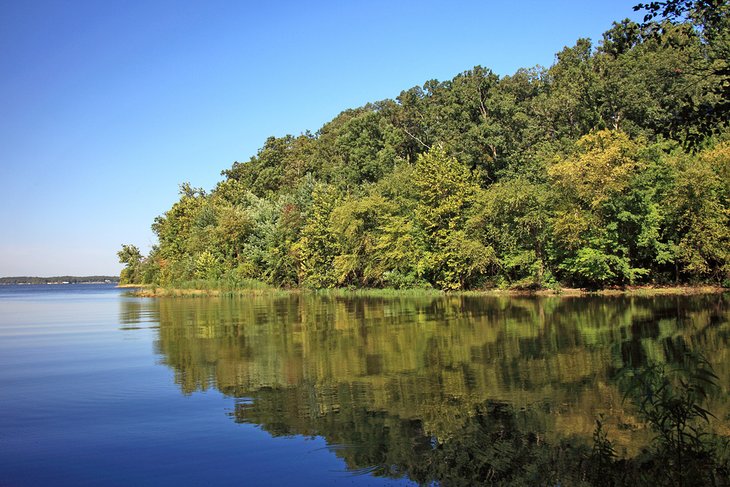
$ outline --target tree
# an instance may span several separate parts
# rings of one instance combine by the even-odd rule
[[[702,54],[688,68],[694,71],[695,83],[700,83],[707,88],[701,97],[686,92],[681,103],[675,104],[678,108],[670,128],[674,133],[683,133],[685,145],[692,149],[698,149],[701,143],[707,136],[719,133],[728,126],[730,119],[730,4],[725,0],[666,0],[647,3],[640,3],[634,7],[634,11],[645,10],[644,26],[652,30],[655,36],[672,43],[673,39],[665,37],[670,27],[679,24],[687,27],[701,40]]]
[[[635,266],[635,256],[632,251],[632,242],[636,240],[639,229],[626,223],[638,219],[640,228],[647,221],[647,207],[631,208],[630,200],[625,197],[631,190],[636,175],[642,171],[645,163],[640,157],[638,145],[621,132],[599,131],[585,136],[578,141],[575,154],[557,162],[547,170],[554,186],[556,202],[556,212],[553,226],[552,257],[564,277],[577,284],[594,286],[599,285],[632,283],[648,273],[647,269]]]
[[[687,276],[697,280],[711,279],[719,283],[730,280],[730,177],[730,143],[726,142],[695,155],[676,154],[671,161],[675,168],[676,174],[672,189],[665,202],[672,223],[670,237],[676,245],[675,249],[682,272]]]
[[[300,237],[293,247],[293,251],[297,258],[299,265],[299,282],[307,286],[318,288],[334,287],[338,280],[334,267],[334,259],[338,252],[337,243],[331,229],[331,215],[339,202],[340,196],[336,188],[331,185],[317,184],[312,191],[312,204]]]
[[[425,261],[427,273],[435,284],[443,289],[450,290],[462,289],[474,283],[476,278],[496,264],[493,248],[484,247],[473,235],[470,228],[466,226],[468,216],[479,188],[468,169],[453,158],[448,156],[442,148],[436,147],[420,156],[417,162],[414,182],[419,193],[419,202],[416,208],[416,218],[426,233],[427,250]]]
[[[501,277],[513,286],[524,287],[539,287],[543,285],[547,267],[546,247],[549,236],[551,216],[549,196],[550,192],[548,185],[531,183],[526,177],[518,177],[493,184],[480,194],[476,205],[475,215],[470,223],[473,227],[478,228],[484,242],[494,248],[500,264]]]
[[[125,244],[117,253],[120,263],[125,264],[125,266],[120,274],[120,284],[134,284],[141,283],[141,277],[142,255],[140,251],[136,246],[129,244]]]
[[[394,100],[383,100],[343,111],[315,132],[267,138],[256,155],[223,171],[224,179],[209,193],[184,182],[178,201],[152,224],[160,245],[140,264],[142,279],[168,284],[213,274],[225,282],[254,278],[279,286],[434,286],[453,290],[493,284],[532,288],[556,282],[594,287],[639,282],[728,280],[728,198],[725,144],[730,83],[730,27],[726,0],[667,0],[638,5],[648,13],[642,24],[626,20],[612,24],[596,47],[585,38],[560,51],[553,66],[518,70],[514,75],[501,77],[478,65],[447,80],[432,80],[403,92]]]

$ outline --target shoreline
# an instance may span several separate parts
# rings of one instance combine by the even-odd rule
[[[134,295],[140,297],[192,297],[255,296],[277,294],[311,293],[326,296],[400,297],[417,296],[448,296],[557,297],[630,296],[648,297],[659,296],[686,296],[730,293],[730,289],[712,285],[650,286],[628,286],[621,288],[611,288],[592,290],[573,288],[526,290],[492,289],[457,291],[448,292],[435,289],[425,289],[413,288],[403,289],[381,288],[360,288],[356,289],[340,288],[329,289],[283,288],[215,289],[169,288],[147,285],[124,284],[116,287],[133,290]]]

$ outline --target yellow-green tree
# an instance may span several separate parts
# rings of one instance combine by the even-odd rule
[[[416,219],[425,231],[427,246],[424,265],[426,273],[435,284],[442,289],[451,290],[463,289],[473,283],[497,264],[493,249],[482,244],[467,226],[468,216],[479,188],[468,168],[459,163],[455,158],[449,157],[442,148],[436,147],[419,157],[414,176],[414,183],[418,191],[418,204],[416,208]]]

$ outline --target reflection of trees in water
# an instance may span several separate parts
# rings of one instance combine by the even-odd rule
[[[438,482],[447,485],[472,485],[482,482],[536,485],[559,479],[563,482],[580,479],[586,473],[578,461],[591,450],[582,439],[551,444],[540,435],[540,411],[520,410],[506,404],[492,401],[468,406],[461,405],[458,418],[454,418],[450,435],[439,438],[428,433],[420,420],[397,417],[384,411],[371,411],[356,402],[343,402],[338,409],[315,414],[300,403],[306,400],[298,389],[260,390],[255,402],[237,402],[234,414],[236,421],[258,424],[273,435],[325,435],[337,455],[343,459],[351,470],[364,470],[375,475],[397,477],[405,475],[420,483]]]
[[[620,445],[636,451],[637,437],[646,436],[633,415],[625,409],[614,381],[615,371],[627,363],[637,367],[650,361],[674,361],[687,349],[702,350],[715,366],[724,384],[730,376],[727,344],[730,327],[727,296],[632,298],[603,298],[545,299],[456,296],[409,298],[343,298],[293,294],[283,296],[240,299],[166,299],[149,302],[160,323],[158,350],[185,394],[213,386],[232,397],[252,399],[238,403],[235,419],[257,423],[273,434],[323,435],[331,444],[347,445],[337,452],[345,457],[352,468],[406,469],[416,481],[425,462],[435,461],[433,441],[445,448],[465,448],[477,417],[486,415],[492,425],[507,420],[494,404],[510,404],[514,411],[531,411],[519,424],[519,441],[534,454],[533,445],[559,445],[562,438],[577,436],[589,439],[598,413],[606,413],[608,434]],[[727,418],[727,404],[719,397],[711,406],[719,418]],[[446,456],[437,461],[449,464]]]

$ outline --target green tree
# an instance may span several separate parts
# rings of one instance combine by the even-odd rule
[[[117,253],[120,263],[125,264],[125,265],[120,274],[120,284],[134,284],[141,283],[142,277],[141,273],[142,263],[142,255],[140,251],[136,246],[129,244],[125,244]]]
[[[539,287],[545,284],[547,270],[547,246],[552,215],[549,198],[550,191],[548,185],[532,183],[526,177],[517,177],[512,179],[500,181],[481,193],[471,225],[478,228],[485,242],[495,250],[500,262],[501,275],[511,285],[519,287]]]
[[[637,6],[648,13],[643,24],[625,20],[612,24],[595,48],[586,38],[560,51],[553,66],[523,69],[503,78],[478,65],[444,81],[432,80],[402,92],[395,100],[383,100],[343,111],[315,132],[267,138],[256,155],[223,171],[224,179],[209,193],[186,183],[181,186],[179,200],[152,224],[159,244],[126,278],[170,285],[206,274],[211,267],[222,281],[253,277],[280,286],[437,286],[448,290],[496,284],[532,288],[556,282],[592,287],[647,282],[728,280],[728,208],[727,135],[730,44],[728,3],[720,0],[669,0]],[[683,153],[677,146],[691,147],[695,155]]]
[[[672,189],[665,202],[671,223],[670,237],[676,245],[677,258],[685,275],[695,280],[711,279],[717,282],[727,282],[730,278],[730,177],[730,143],[725,142],[712,149],[707,150],[695,155],[679,154],[672,159],[672,163],[676,169],[676,177]]]
[[[425,258],[425,266],[427,274],[438,287],[448,290],[462,289],[476,282],[477,278],[484,274],[497,263],[493,249],[483,246],[467,226],[468,216],[479,188],[469,170],[455,159],[448,156],[442,148],[436,147],[420,156],[417,162],[414,182],[419,194],[419,200],[415,217],[426,233],[427,250]]]
[[[561,275],[576,284],[593,286],[598,285],[633,283],[648,273],[648,269],[637,267],[632,248],[643,226],[652,224],[651,209],[643,205],[631,206],[632,201],[626,195],[631,193],[637,175],[643,171],[646,163],[641,157],[638,145],[623,132],[601,131],[584,136],[577,144],[577,152],[553,164],[548,170],[556,195],[556,210],[553,226],[552,253]]]
[[[293,246],[293,251],[297,258],[299,265],[299,282],[307,286],[318,288],[334,287],[338,280],[334,267],[334,258],[338,253],[337,242],[331,230],[331,216],[341,197],[336,188],[332,185],[316,184],[312,192],[312,203],[299,239]]]
[[[655,37],[680,49],[684,47],[665,34],[678,26],[690,35],[694,35],[700,43],[701,52],[687,67],[695,85],[699,85],[701,89],[692,93],[682,93],[675,104],[675,116],[667,128],[669,132],[682,136],[686,146],[696,150],[709,135],[720,133],[727,128],[730,117],[730,4],[725,0],[667,0],[635,5],[634,10],[645,10],[644,27],[651,30]]]

